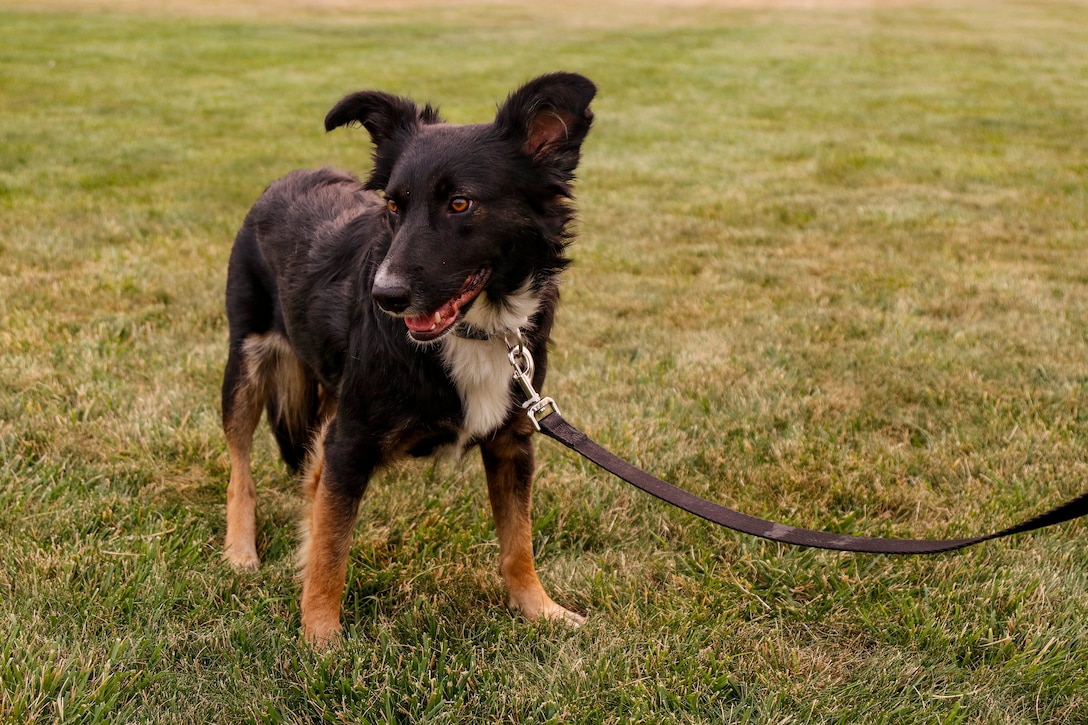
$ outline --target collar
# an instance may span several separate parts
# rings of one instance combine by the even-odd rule
[[[472,340],[489,341],[497,335],[467,322],[461,322],[453,329],[453,334],[460,338]]]

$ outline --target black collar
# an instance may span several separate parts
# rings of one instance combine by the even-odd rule
[[[461,322],[453,329],[453,334],[460,338],[472,340],[485,341],[491,340],[494,336],[494,334],[467,322]]]

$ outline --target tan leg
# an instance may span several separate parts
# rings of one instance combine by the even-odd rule
[[[250,451],[248,445],[238,447],[230,444],[231,474],[227,492],[227,527],[225,539],[225,556],[234,567],[241,569],[257,569],[260,562],[256,549],[256,526],[255,515],[256,491],[250,468]]]
[[[235,379],[238,385],[231,387],[228,393],[233,399],[224,420],[224,428],[227,439],[231,469],[227,492],[226,516],[225,557],[236,567],[242,569],[256,569],[260,564],[256,549],[256,524],[255,520],[256,488],[252,477],[250,456],[253,434],[259,422],[264,401],[249,376]]]
[[[301,605],[303,635],[306,641],[315,645],[326,645],[334,641],[341,631],[340,609],[345,583],[349,552],[360,499],[335,491],[324,457],[324,444],[327,426],[319,434],[314,452],[303,475],[303,490],[309,500],[309,505],[302,522],[302,543],[299,553],[299,561],[303,583]]]
[[[532,478],[534,466],[533,444],[528,431],[514,431],[509,428],[481,446],[487,477],[488,489],[500,547],[500,572],[507,586],[510,608],[521,611],[529,620],[545,619],[561,621],[577,626],[584,622],[585,618],[560,606],[551,599],[540,584],[533,561],[531,520],[530,515]]]

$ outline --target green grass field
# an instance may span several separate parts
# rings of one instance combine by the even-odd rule
[[[909,560],[792,549],[718,529],[639,494],[547,441],[540,441],[534,539],[543,582],[558,602],[590,616],[581,630],[531,624],[507,612],[479,458],[404,466],[374,482],[365,500],[350,561],[341,647],[317,653],[301,644],[293,557],[298,496],[263,427],[256,461],[261,571],[241,575],[220,560],[228,461],[217,412],[227,333],[222,300],[230,242],[246,211],[269,181],[293,168],[330,163],[366,173],[371,149],[363,131],[322,132],[324,112],[347,91],[376,87],[438,103],[452,122],[487,121],[510,88],[543,71],[579,70],[601,87],[578,185],[581,230],[564,293],[547,389],[571,420],[618,453],[705,497],[796,525],[869,535],[956,537],[999,528],[1086,490],[1088,444],[1088,6],[1082,2],[915,3],[636,5],[421,3],[368,14],[331,1],[309,10],[249,0],[224,11],[211,3],[46,3],[0,5],[0,721],[16,723],[376,722],[401,723],[1088,723],[1088,529],[1081,522],[956,554]]]

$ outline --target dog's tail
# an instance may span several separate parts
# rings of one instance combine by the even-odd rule
[[[294,472],[299,471],[305,460],[312,438],[318,427],[322,406],[321,390],[314,376],[292,351],[284,338],[275,334],[255,336],[247,341],[246,352],[255,365],[255,381],[263,393],[267,418],[285,463]]]
[[[312,379],[296,381],[300,387],[289,389],[278,388],[269,398],[266,404],[267,419],[276,439],[283,460],[293,472],[298,472],[305,461],[312,437],[317,427],[319,418],[320,399],[317,382]]]

